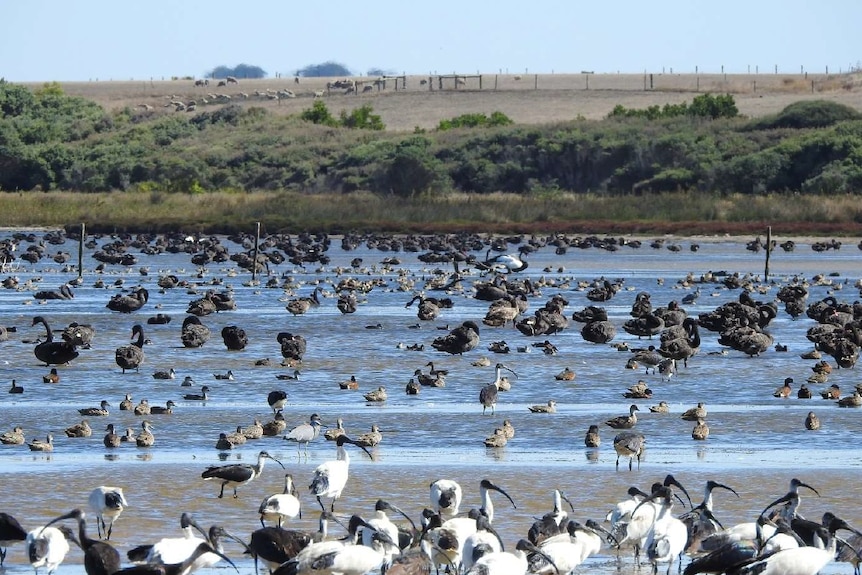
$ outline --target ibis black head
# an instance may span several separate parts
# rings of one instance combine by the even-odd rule
[[[487,479],[483,479],[480,483],[480,489],[487,490],[493,490],[498,492],[504,495],[512,504],[514,508],[518,508],[507,492]]]
[[[282,467],[282,469],[285,469],[284,465],[276,458],[271,455],[267,452],[262,450],[259,454],[259,459],[267,458],[272,460],[274,461]]]
[[[693,506],[689,495],[683,485],[676,480],[671,474],[668,474],[665,479],[663,485],[667,487],[671,485],[675,485],[685,493],[689,503],[689,507]],[[684,504],[684,503],[679,496],[680,502]]]
[[[803,482],[797,478],[792,478],[790,482],[790,491],[794,492],[798,492],[798,487],[805,487],[817,494],[819,496],[820,496],[819,492],[814,488],[808,484]]]
[[[735,490],[728,486],[711,480],[707,480],[707,491],[711,491],[714,489],[719,488],[727,490],[733,492],[739,498],[739,494]]]

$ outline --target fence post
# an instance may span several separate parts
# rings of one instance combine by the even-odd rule
[[[535,74],[534,77],[534,89],[537,90],[538,88],[538,74]]]

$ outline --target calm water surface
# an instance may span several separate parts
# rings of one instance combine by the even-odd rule
[[[179,513],[191,511],[201,524],[219,523],[245,538],[259,526],[256,510],[263,496],[281,491],[283,472],[270,461],[260,479],[240,489],[238,498],[217,499],[218,485],[200,479],[205,467],[225,461],[254,462],[261,448],[282,460],[303,493],[304,514],[293,527],[315,530],[318,506],[306,489],[315,466],[335,456],[334,444],[320,440],[312,443],[307,460],[280,437],[266,437],[225,453],[214,449],[218,434],[273,417],[265,399],[269,391],[283,388],[290,396],[284,413],[289,429],[316,413],[331,427],[339,416],[352,436],[379,425],[385,437],[371,458],[353,449],[350,480],[335,510],[369,515],[377,498],[385,498],[416,518],[428,502],[428,483],[443,476],[460,481],[465,490],[465,507],[478,505],[478,482],[486,476],[505,488],[517,504],[516,510],[497,497],[495,524],[510,545],[525,534],[535,517],[551,509],[553,488],[563,489],[574,503],[576,520],[601,519],[632,484],[643,488],[673,472],[698,503],[707,478],[733,486],[741,497],[717,493],[716,514],[725,526],[752,519],[767,503],[784,494],[791,477],[799,477],[818,488],[823,497],[805,497],[802,511],[814,519],[828,509],[862,526],[859,438],[861,409],[841,409],[828,400],[775,399],[771,393],[788,377],[805,382],[814,362],[799,357],[813,347],[804,334],[815,322],[805,317],[793,320],[781,309],[768,331],[789,351],[770,350],[755,359],[733,351],[721,356],[716,334],[702,330],[702,350],[671,381],[624,368],[629,354],[583,341],[578,323],[549,338],[560,352],[550,357],[529,345],[542,338],[529,338],[511,327],[482,329],[480,348],[459,357],[431,349],[430,341],[467,319],[481,320],[489,304],[469,297],[475,272],[464,280],[465,292],[448,294],[456,304],[433,322],[418,322],[415,307],[405,308],[413,293],[399,289],[399,272],[421,291],[439,267],[420,263],[416,253],[385,253],[365,247],[344,252],[334,241],[327,267],[275,266],[279,288],[248,287],[249,274],[228,263],[197,268],[186,254],[139,255],[135,266],[110,265],[97,274],[92,249],[85,249],[83,282],[72,301],[36,302],[33,290],[0,289],[0,324],[18,328],[0,347],[0,381],[15,379],[26,389],[22,395],[0,394],[0,432],[20,424],[28,440],[54,433],[55,449],[51,454],[34,453],[25,446],[0,446],[0,508],[31,529],[75,507],[86,507],[87,495],[97,485],[123,486],[130,505],[116,524],[112,541],[121,551],[179,533]],[[517,275],[542,282],[541,295],[531,298],[529,314],[556,293],[568,299],[567,315],[592,304],[577,283],[602,277],[624,280],[625,289],[604,305],[619,330],[614,342],[649,345],[621,329],[638,292],[649,291],[654,307],[678,300],[695,289],[678,284],[689,272],[696,278],[711,270],[763,274],[763,255],[747,251],[743,241],[702,239],[696,253],[683,238],[681,253],[665,249],[571,250],[559,256],[548,246],[529,256],[530,268]],[[754,298],[769,301],[793,276],[811,281],[816,274],[831,274],[832,285],[810,285],[809,303],[831,294],[844,302],[858,300],[862,257],[853,240],[839,250],[817,253],[801,242],[793,253],[773,252],[770,283]],[[648,449],[639,469],[614,468],[613,430],[601,424],[602,447],[591,451],[582,444],[587,427],[626,413],[631,402],[621,394],[641,378],[655,391],[652,400],[641,400],[637,429],[647,437]],[[94,345],[68,366],[59,366],[60,384],[41,383],[48,370],[32,354],[42,326],[29,327],[34,315],[43,315],[57,332],[74,320],[96,328]],[[102,444],[105,424],[139,430],[142,418],[117,408],[126,393],[157,406],[175,400],[174,415],[152,415],[156,444],[148,450],[127,445],[109,452]],[[178,336],[188,303],[211,288],[232,287],[238,309],[201,318],[213,335],[201,349],[183,349]],[[493,368],[470,365],[481,356],[503,362],[518,373],[510,391],[502,393],[495,415],[482,415],[477,391],[494,378]],[[38,282],[38,289],[54,289],[78,275],[47,259],[35,264],[17,261],[1,275]],[[281,357],[276,335],[284,330],[303,335],[309,343],[298,381],[282,381],[275,375],[294,371],[278,365]],[[133,324],[143,323],[149,344],[141,371],[122,374],[114,360],[114,348],[127,344]],[[351,316],[339,313],[333,285],[346,277],[380,281]],[[405,396],[404,385],[428,360],[449,371],[445,388],[423,388],[420,396]],[[110,312],[104,304],[122,288],[147,287],[150,301],[133,315]],[[698,301],[684,308],[693,316],[738,298],[740,291],[703,283]],[[97,405],[104,398],[112,404],[110,416],[88,418],[94,430],[91,438],[67,438],[62,430],[81,420],[76,409]],[[678,415],[699,401],[706,402],[711,435],[705,443],[691,440],[692,425]],[[309,296],[317,284],[324,289],[321,306],[294,318],[284,307],[290,297]],[[218,334],[226,325],[238,325],[248,332],[249,346],[241,352],[227,352]],[[517,433],[505,448],[487,449],[482,442],[505,417],[512,421]],[[632,571],[629,557],[619,564],[611,551],[582,565],[581,572]],[[212,388],[208,402],[184,402],[180,381],[188,375]],[[10,548],[5,570],[11,573],[31,572],[21,544]],[[855,370],[836,370],[829,378],[846,393],[860,381]],[[171,272],[195,286],[159,291],[158,277]],[[367,404],[361,395],[382,385],[390,392],[385,404]],[[80,551],[72,551],[58,574],[83,572]],[[226,546],[243,574],[254,570],[235,543]],[[530,414],[527,405],[558,401],[557,414]],[[802,422],[813,409],[824,424],[819,432],[806,432]],[[505,339],[512,351],[507,356],[490,353],[487,344]],[[670,415],[650,414],[646,408],[663,399],[671,405]],[[173,316],[170,325],[147,325],[146,319],[158,312]],[[578,373],[574,382],[558,382],[553,376],[567,366]],[[337,384],[355,374],[360,391],[341,390]],[[154,380],[151,373],[174,367],[175,380]],[[379,262],[394,255],[403,263],[387,270]],[[234,372],[234,381],[215,380],[213,373]],[[48,249],[77,252],[76,241]],[[407,351],[397,344],[424,344],[425,351]],[[363,271],[349,269],[354,257],[363,257]],[[849,565],[832,565],[826,572],[852,572]],[[271,358],[272,367],[254,366],[261,358]],[[232,254],[243,249],[222,237]]]

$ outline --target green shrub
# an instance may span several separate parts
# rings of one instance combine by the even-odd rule
[[[436,128],[440,131],[444,131],[457,128],[469,128],[484,127],[505,126],[513,124],[513,121],[501,112],[495,110],[490,117],[482,113],[472,113],[466,114],[447,120],[441,120]]]
[[[800,101],[789,105],[777,115],[766,117],[752,124],[755,129],[791,128],[795,129],[827,127],[843,121],[862,119],[862,115],[854,109],[839,103],[823,100],[812,100],[808,101]]]
[[[325,104],[322,100],[316,100],[312,105],[312,107],[303,111],[300,115],[302,120],[316,124],[331,126],[335,125],[337,123]]]

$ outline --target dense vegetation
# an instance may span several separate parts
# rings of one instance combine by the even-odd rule
[[[257,79],[267,77],[267,73],[258,66],[242,64],[232,67],[222,65],[218,66],[206,74],[207,77],[219,79],[224,79],[230,76],[237,78],[250,79]]]
[[[334,118],[319,100],[297,117],[278,117],[259,107],[230,105],[191,115],[127,109],[110,114],[92,102],[64,95],[57,84],[35,91],[0,81],[0,190],[55,189],[88,192],[116,190],[201,193],[215,191],[283,190],[301,193],[347,193],[366,191],[386,196],[410,197],[459,192],[478,194],[505,192],[526,195],[561,193],[637,194],[676,191],[759,193],[796,192],[827,194],[862,192],[862,120],[859,113],[845,106],[819,101],[795,104],[773,117],[753,120],[735,117],[732,96],[699,97],[681,113],[615,113],[603,121],[581,120],[542,126],[506,125],[503,115],[459,117],[431,132],[410,134],[382,132],[382,121],[368,105]]]
[[[351,76],[351,72],[345,65],[332,61],[328,61],[320,64],[311,64],[297,70],[295,75],[305,77],[328,77],[339,78]]]

